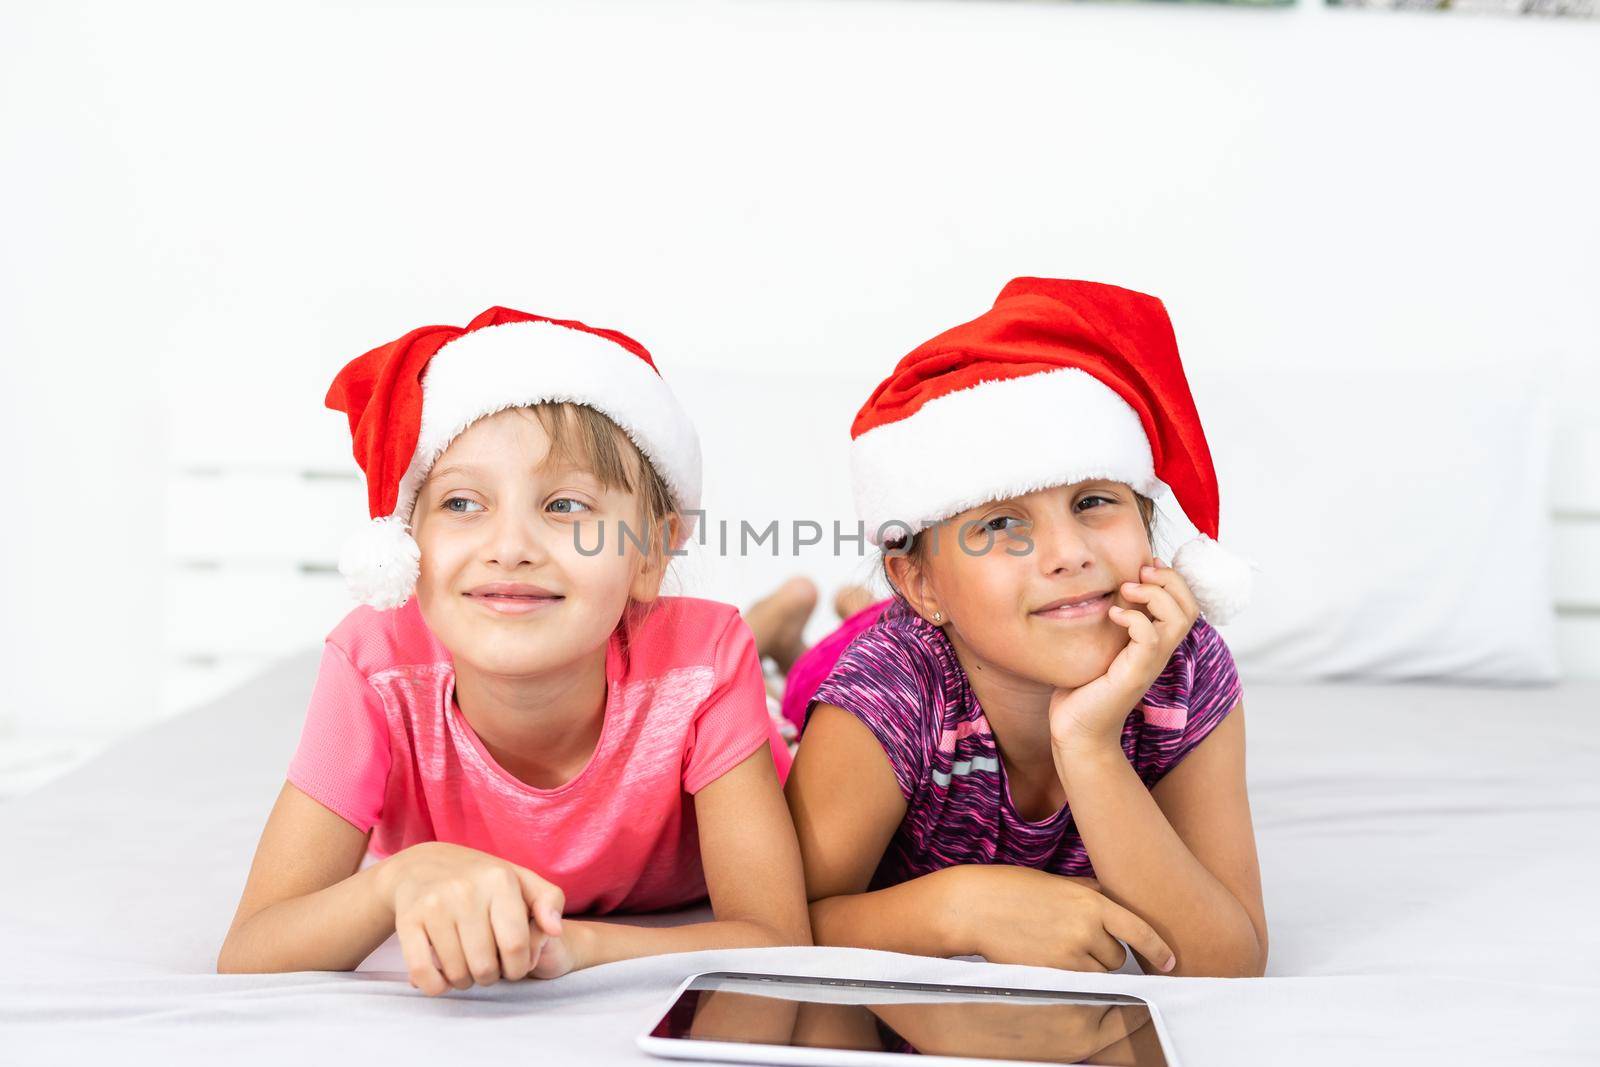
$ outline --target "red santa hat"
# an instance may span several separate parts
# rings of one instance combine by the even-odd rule
[[[1218,487],[1207,444],[1182,366],[1169,318],[1160,301],[1143,293],[1086,281],[1021,278],[1008,282],[989,311],[928,341],[904,357],[859,411],[852,426],[851,464],[856,505],[874,544],[922,529],[980,504],[1090,479],[1116,480],[1149,497],[1168,487],[1201,535],[1180,547],[1171,563],[1187,580],[1208,619],[1221,624],[1248,604],[1252,565],[1218,546]],[[1003,446],[1004,461],[979,443],[982,438]]]
[[[408,530],[417,494],[433,464],[453,440],[478,419],[505,409],[549,402],[586,404],[606,415],[622,429],[667,483],[677,510],[684,513],[700,506],[701,458],[697,433],[644,347],[623,333],[493,306],[464,327],[432,326],[418,328],[353,360],[340,371],[326,395],[325,406],[348,414],[355,458],[366,476],[371,523],[346,541],[338,566],[358,600],[380,610],[402,606],[413,592],[421,555]]]

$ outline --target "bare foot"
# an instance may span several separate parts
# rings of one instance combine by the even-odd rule
[[[834,610],[841,620],[846,619],[876,602],[876,598],[867,587],[860,585],[848,585],[839,589],[834,596]]]
[[[818,601],[818,589],[812,581],[802,576],[787,579],[775,591],[744,610],[743,615],[753,634],[759,655],[772,658],[783,673],[787,674],[796,659],[805,649],[803,630]]]

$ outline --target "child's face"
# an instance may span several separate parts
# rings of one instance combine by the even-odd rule
[[[1135,494],[1126,484],[1095,479],[972,508],[932,531],[937,544],[924,545],[917,571],[934,600],[926,604],[925,618],[938,609],[948,621],[947,633],[979,661],[1028,681],[1074,689],[1102,675],[1128,641],[1127,630],[1109,619],[1108,606],[1134,607],[1120,595],[1121,582],[1139,580],[1140,568],[1151,561],[1151,550]],[[1096,602],[1077,608],[1050,608],[1064,599],[1077,599],[1088,594],[1104,594]],[[992,533],[992,548],[981,552]]]
[[[552,442],[531,411],[513,408],[479,420],[458,437],[437,460],[418,497],[411,528],[422,553],[416,592],[425,621],[458,662],[495,676],[528,677],[558,669],[605,645],[630,599],[649,601],[659,592],[660,571],[631,543],[618,555],[620,525],[625,522],[635,537],[647,544],[634,494],[604,487],[593,475],[568,463],[547,460]],[[512,598],[492,588],[497,582],[517,585]],[[605,550],[594,554],[600,532],[596,524],[604,524]],[[581,523],[581,544],[591,555],[578,552],[573,535]]]

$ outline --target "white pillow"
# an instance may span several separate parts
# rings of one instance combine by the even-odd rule
[[[1549,418],[1530,378],[1368,370],[1360,372],[1220,372],[1191,381],[1218,471],[1221,505],[1220,542],[1260,563],[1251,610],[1221,630],[1247,678],[1261,680],[1355,678],[1379,680],[1442,679],[1489,683],[1549,682],[1558,678],[1551,568]],[[1182,515],[1170,499],[1161,502],[1164,515]]]

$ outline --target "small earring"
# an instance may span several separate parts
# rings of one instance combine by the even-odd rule
[[[936,626],[942,623],[942,613],[936,610],[933,615],[933,621]]]

